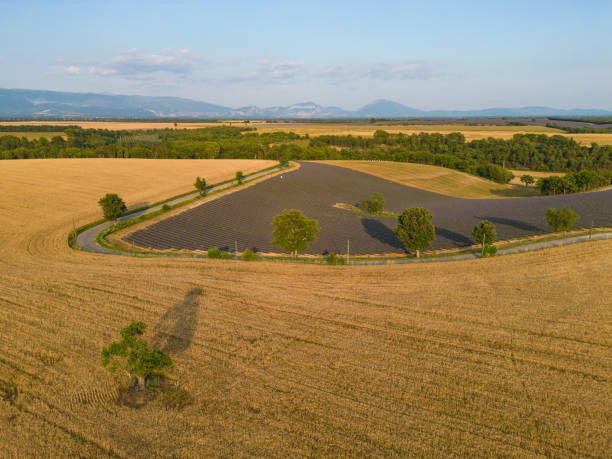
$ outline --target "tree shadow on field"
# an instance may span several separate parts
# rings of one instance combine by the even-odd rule
[[[182,302],[178,303],[167,310],[153,329],[155,334],[151,342],[155,348],[160,349],[166,353],[174,353],[184,351],[188,348],[194,336],[197,325],[197,313],[199,306],[199,298],[203,292],[201,288],[192,288],[185,296]]]
[[[475,216],[475,218],[482,220],[487,220],[493,223],[502,225],[506,225],[520,230],[527,231],[541,231],[541,229],[522,221],[513,219],[498,217]]]
[[[435,227],[435,231],[436,235],[444,238],[455,243],[456,246],[461,246],[470,245],[474,243],[471,239],[459,233],[443,228],[439,227]]]
[[[361,222],[367,234],[383,243],[391,246],[396,249],[405,249],[402,243],[393,231],[381,222],[375,219],[369,218],[363,218]]]

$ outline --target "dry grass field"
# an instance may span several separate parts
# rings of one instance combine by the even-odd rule
[[[59,136],[65,138],[68,136],[63,132],[0,132],[0,136],[6,135],[10,135],[15,136],[20,138],[24,137],[29,140],[37,139],[42,138],[52,139],[54,137]]]
[[[523,170],[509,170],[516,176],[508,183],[520,186],[524,186],[524,184],[519,180],[522,175],[528,174],[532,176],[536,179],[543,177],[556,176],[564,176],[566,173],[554,172],[543,172]],[[535,185],[530,186],[536,186]]]
[[[118,130],[163,129],[171,128],[186,129],[192,129],[215,126],[224,126],[255,127],[258,132],[292,132],[302,135],[307,134],[311,136],[328,135],[339,135],[372,136],[376,130],[380,129],[393,133],[400,133],[411,134],[423,132],[435,132],[445,134],[456,132],[462,132],[468,141],[490,137],[505,139],[510,139],[516,133],[543,133],[549,135],[561,135],[573,138],[585,146],[595,142],[601,145],[612,145],[612,134],[567,134],[560,130],[539,126],[474,126],[459,124],[435,125],[374,125],[350,123],[345,124],[337,123],[268,123],[261,121],[253,121],[247,124],[239,120],[228,120],[220,122],[185,123],[159,122],[99,121],[31,121],[13,122],[1,121],[0,125],[78,125],[84,128]]]
[[[379,267],[337,267],[95,255],[72,250],[65,243],[74,216],[81,223],[98,218],[97,199],[109,190],[121,193],[130,203],[153,201],[190,188],[194,174],[206,174],[185,160],[64,160],[0,161],[0,401],[0,457],[81,457],[310,456],[498,456],[605,457],[612,448],[612,241],[583,244],[519,255],[465,262]],[[125,377],[111,374],[100,365],[100,348],[118,337],[118,330],[135,319],[149,323],[151,340],[170,353],[176,365],[168,374],[194,397],[190,405],[178,410],[161,397],[138,409],[116,403],[118,385]],[[20,391],[12,397],[9,382]]]
[[[463,198],[482,198],[522,197],[540,194],[530,189],[526,189],[522,186],[504,185],[455,170],[436,166],[412,163],[404,163],[385,161],[322,161],[321,162],[349,168],[409,186],[445,195]],[[519,179],[513,179],[512,183]]]
[[[76,125],[86,129],[130,130],[153,129],[173,129],[176,127],[182,129],[192,129],[199,128],[222,125],[223,123],[212,122],[210,123],[183,123],[177,122],[177,126],[172,122],[148,122],[126,121],[10,121],[12,122],[2,121],[0,125],[48,125],[67,126]]]

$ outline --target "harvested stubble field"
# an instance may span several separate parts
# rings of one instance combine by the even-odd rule
[[[612,241],[590,243],[501,258],[439,264],[372,267],[339,267],[107,256],[70,250],[65,243],[74,216],[85,222],[97,216],[96,200],[107,191],[120,191],[129,202],[154,201],[191,184],[176,167],[160,167],[157,160],[116,160],[126,165],[110,167],[98,161],[78,160],[1,161],[0,202],[0,385],[12,382],[21,390],[13,405],[0,396],[0,457],[114,456],[123,457],[181,456],[409,456],[413,455],[603,457],[612,449],[612,307],[611,301]],[[159,399],[138,410],[115,403],[120,375],[112,376],[99,363],[101,347],[117,337],[118,330],[134,319],[148,323],[155,343],[170,353],[176,365],[168,374],[192,394],[193,403],[181,410],[166,408]]]
[[[21,138],[25,137],[26,139],[30,140],[42,138],[51,139],[57,136],[65,138],[68,136],[63,132],[29,132],[31,131],[25,132],[4,132],[0,131],[0,136],[10,135],[15,136]]]
[[[379,129],[392,133],[417,134],[422,132],[447,134],[460,131],[468,141],[489,138],[510,139],[516,134],[533,133],[551,135],[560,135],[573,138],[581,144],[590,146],[594,142],[603,145],[612,144],[612,134],[569,134],[557,129],[549,128],[542,126],[497,126],[493,125],[483,126],[474,126],[463,124],[447,124],[399,125],[395,124],[387,125],[373,125],[352,123],[348,124],[331,123],[327,124],[323,123],[285,124],[271,123],[267,124],[257,124],[253,125],[259,133],[281,131],[292,132],[302,135],[307,134],[312,137],[322,135],[340,135],[371,136]]]
[[[546,172],[523,170],[509,170],[516,176],[508,183],[520,186],[525,186],[520,180],[520,176],[527,174],[533,176],[537,180],[538,178],[554,176],[564,176],[567,174],[560,172]],[[536,186],[535,185],[530,186]]]
[[[277,132],[292,132],[302,135],[306,134],[310,136],[329,135],[339,135],[372,136],[376,130],[381,129],[393,133],[416,134],[423,132],[447,134],[455,132],[462,132],[468,141],[491,137],[503,139],[509,139],[518,133],[540,133],[550,135],[560,135],[573,138],[578,142],[584,145],[590,145],[595,142],[601,145],[607,145],[612,144],[612,134],[598,134],[594,133],[580,134],[569,134],[557,129],[534,125],[524,126],[481,125],[475,126],[464,124],[411,124],[401,125],[395,124],[383,125],[379,124],[341,123],[268,123],[261,121],[254,121],[247,124],[239,120],[214,122],[188,123],[177,121],[177,126],[172,122],[105,121],[42,121],[0,122],[0,125],[77,125],[87,129],[132,130],[167,129],[191,129],[218,126],[254,127],[258,133]]]
[[[334,207],[338,203],[356,204],[378,191],[385,196],[385,209],[399,214],[407,207],[421,206],[433,210],[433,222],[436,227],[436,239],[432,246],[435,250],[473,245],[471,230],[480,220],[487,219],[496,224],[500,240],[550,232],[545,216],[546,208],[567,206],[582,215],[576,227],[612,226],[612,190],[559,196],[506,199],[460,199],[406,186],[347,168],[305,161],[299,169],[267,180],[251,187],[203,204],[133,232],[125,240],[138,246],[159,249],[207,250],[212,247],[242,251],[248,249],[263,252],[277,252],[281,249],[272,245],[272,218],[285,209],[295,208],[319,222],[321,229],[316,242],[312,243],[306,253],[314,254],[331,253],[345,253],[348,239],[352,254],[378,254],[403,252],[403,247],[393,231],[398,222],[394,219],[377,216],[365,216]]]

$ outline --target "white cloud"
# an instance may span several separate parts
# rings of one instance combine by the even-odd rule
[[[89,73],[93,75],[100,75],[104,76],[111,75],[116,73],[116,70],[110,68],[96,67],[90,67],[89,69]]]
[[[82,72],[81,71],[80,67],[73,65],[71,65],[65,68],[65,73],[71,75],[78,75]]]
[[[227,76],[221,79],[226,82],[238,82],[251,81],[263,83],[279,82],[285,80],[291,80],[307,74],[308,70],[304,63],[291,61],[272,61],[263,59],[256,61],[257,66],[256,70]]]
[[[65,68],[65,72],[71,75],[82,75],[86,74],[100,76],[115,76],[138,80],[157,79],[161,75],[182,76],[192,74],[197,66],[205,61],[186,48],[178,50],[163,50],[159,53],[142,53],[137,49],[129,49],[118,53],[108,60],[92,61],[80,64],[89,67],[88,72],[81,71],[81,67],[73,64]]]
[[[319,71],[319,75],[336,82],[365,79],[380,80],[411,80],[409,79],[423,80],[432,78],[440,74],[433,65],[425,61],[389,61],[358,65],[336,65],[324,67]]]

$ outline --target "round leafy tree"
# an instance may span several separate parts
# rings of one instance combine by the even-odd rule
[[[520,181],[524,183],[526,188],[529,185],[534,183],[535,182],[535,178],[531,175],[527,174],[525,174],[520,177]]]
[[[431,221],[433,215],[431,211],[427,209],[418,207],[405,209],[398,219],[398,227],[394,230],[397,236],[407,248],[416,252],[417,259],[420,255],[420,251],[430,246],[435,238],[435,229]]]
[[[196,179],[194,186],[199,192],[202,196],[206,195],[207,191],[207,187],[206,180],[198,176]]]
[[[108,220],[114,220],[118,218],[124,214],[127,209],[127,207],[125,203],[118,195],[113,193],[114,194],[107,194],[102,198],[98,201],[103,211],[104,218]]]
[[[236,179],[238,184],[241,184],[243,181],[245,177],[242,171],[237,171],[236,174]]]
[[[146,332],[147,325],[142,322],[133,322],[127,327],[122,329],[120,333],[122,340],[118,342],[114,342],[102,348],[102,365],[108,368],[113,372],[120,368],[124,369],[130,377],[135,376],[139,390],[145,390],[145,379],[154,372],[163,370],[166,367],[171,367],[173,363],[170,357],[166,354],[159,350],[151,349],[146,341],[140,337]]]
[[[568,230],[573,226],[575,222],[579,217],[577,213],[570,209],[565,207],[558,211],[553,208],[547,209],[546,214],[546,218],[549,225],[553,227],[556,232],[562,231],[564,232]]]
[[[497,239],[496,227],[493,223],[487,220],[482,220],[479,224],[474,227],[472,231],[472,235],[475,241],[476,242],[482,245],[482,255],[484,258],[487,247],[492,247],[491,244],[495,242]],[[495,252],[497,251],[495,248]]]
[[[487,220],[482,220],[479,224],[474,227],[472,231],[472,235],[476,243],[480,243],[484,247],[485,244],[490,244],[497,241],[497,236],[495,224]]]
[[[272,243],[290,252],[292,256],[297,256],[299,250],[306,250],[308,247],[308,243],[316,240],[316,235],[320,230],[317,220],[309,219],[297,209],[289,209],[274,217],[272,223],[275,228],[273,232],[273,239]]]

